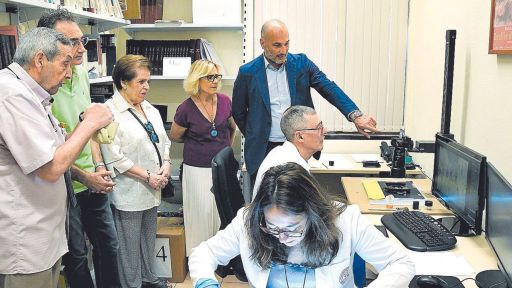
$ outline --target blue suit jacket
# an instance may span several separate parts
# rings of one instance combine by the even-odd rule
[[[250,174],[255,173],[264,159],[271,126],[271,115],[269,93],[263,54],[252,61],[241,66],[234,84],[232,104],[232,111],[235,122],[245,137],[244,155],[247,169]],[[286,64],[286,70],[291,100],[291,105],[302,105],[314,108],[310,90],[311,87],[346,116],[358,108],[353,101],[310,60],[303,54],[294,54],[288,53]]]

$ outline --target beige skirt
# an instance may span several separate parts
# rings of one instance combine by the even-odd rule
[[[183,169],[182,187],[183,191],[183,207],[187,256],[189,256],[192,249],[197,246],[202,242],[210,238],[216,234],[220,226],[220,220],[215,200],[214,194],[210,191],[213,185],[212,180],[212,172],[211,168],[204,168],[191,166],[184,164]]]

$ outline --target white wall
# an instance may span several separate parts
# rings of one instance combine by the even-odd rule
[[[445,46],[445,30],[450,29],[457,29],[453,93],[451,131],[459,142],[485,155],[502,173],[508,180],[512,182],[512,152],[510,148],[512,141],[512,96],[512,55],[491,55],[487,53],[489,37],[490,0],[411,0],[408,51],[405,123],[407,134],[415,140],[433,139],[435,133],[440,131]],[[423,166],[431,166],[431,157],[422,157],[430,159],[423,161]]]

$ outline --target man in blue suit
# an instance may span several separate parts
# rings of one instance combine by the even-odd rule
[[[264,23],[261,30],[260,44],[264,51],[263,55],[240,67],[237,77],[234,84],[232,107],[234,120],[245,137],[245,162],[253,184],[258,168],[268,152],[285,141],[285,137],[280,128],[280,120],[283,112],[289,107],[295,105],[308,106],[314,108],[310,89],[314,88],[318,93],[333,105],[354,124],[359,132],[367,137],[372,133],[377,132],[375,119],[362,113],[353,101],[310,60],[303,54],[294,54],[288,53],[289,45],[289,35],[287,27],[282,21],[274,19]]]

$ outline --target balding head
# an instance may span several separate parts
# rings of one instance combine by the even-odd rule
[[[262,25],[261,32],[261,38],[264,38],[267,33],[267,32],[274,31],[274,33],[277,31],[283,31],[287,33],[288,33],[288,30],[285,23],[280,20],[276,19],[272,19],[267,21]]]
[[[286,62],[287,55],[289,47],[289,35],[288,30],[285,24],[281,21],[276,19],[272,19],[265,22],[262,27],[261,32],[260,45],[264,51],[264,55],[271,65],[275,67],[279,67]]]

